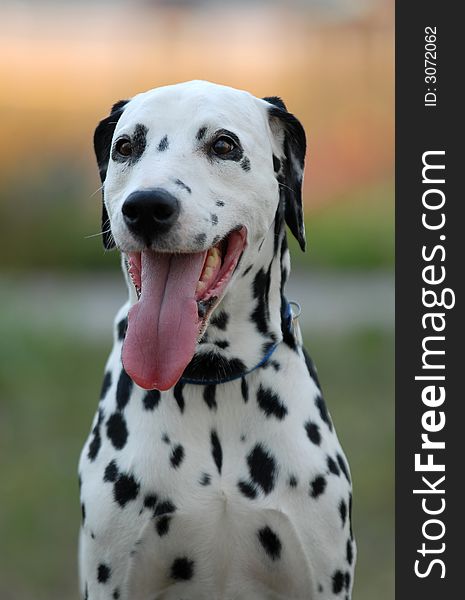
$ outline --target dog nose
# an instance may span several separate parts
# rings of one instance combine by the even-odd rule
[[[180,212],[179,202],[177,198],[162,188],[154,188],[131,193],[125,201],[122,207],[122,211],[125,222],[131,232],[140,237],[149,245],[157,233],[163,233],[169,230],[176,221]]]

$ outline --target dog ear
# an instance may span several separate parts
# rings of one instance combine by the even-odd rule
[[[109,230],[109,219],[103,198],[103,187],[110,157],[111,143],[116,125],[123,112],[128,100],[121,100],[113,105],[109,116],[99,122],[95,130],[93,140],[94,144],[94,148],[102,184],[102,238],[105,249],[110,249],[115,247],[113,239]]]
[[[262,99],[271,105],[268,110],[270,127],[277,144],[278,156],[273,155],[273,161],[278,181],[280,185],[280,200],[284,206],[285,221],[304,252],[306,247],[305,230],[303,217],[302,188],[306,147],[306,137],[304,129],[299,120],[287,110],[285,105],[280,97],[267,97]]]

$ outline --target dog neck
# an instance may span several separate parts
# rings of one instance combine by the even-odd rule
[[[289,307],[284,295],[284,289],[290,270],[290,262],[285,229],[283,220],[278,212],[274,225],[262,242],[256,255],[249,265],[242,263],[239,275],[215,311],[191,361],[184,373],[181,381],[204,383],[220,382],[238,378],[244,374],[265,363],[278,344],[283,341],[294,350],[298,345],[289,325]],[[242,261],[247,261],[247,256],[243,255]]]

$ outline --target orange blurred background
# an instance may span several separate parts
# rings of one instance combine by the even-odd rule
[[[314,205],[331,201],[349,188],[391,178],[393,166],[393,29],[391,0],[368,3],[369,10],[362,10],[363,2],[354,2],[353,14],[329,15],[324,11],[293,10],[283,4],[269,3],[268,7],[227,3],[212,4],[198,8],[120,4],[78,4],[66,2],[49,6],[39,3],[26,6],[14,5],[3,8],[0,26],[0,124],[4,143],[0,145],[1,174],[9,179],[20,164],[22,173],[50,166],[55,159],[84,162],[85,172],[95,174],[90,139],[97,120],[105,115],[113,102],[149,88],[189,79],[205,79],[246,89],[258,96],[280,95],[303,122],[310,137],[306,199]]]

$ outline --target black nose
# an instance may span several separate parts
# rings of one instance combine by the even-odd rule
[[[155,188],[131,193],[125,201],[122,207],[122,211],[125,222],[131,232],[140,237],[149,245],[157,234],[167,232],[176,221],[180,211],[179,202],[177,198],[162,188]]]

